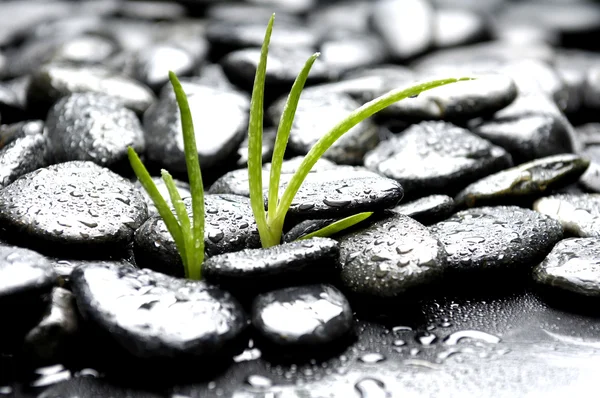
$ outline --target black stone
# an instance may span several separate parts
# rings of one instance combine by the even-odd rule
[[[387,177],[397,180],[403,187],[407,198],[421,197],[433,194],[454,194],[471,182],[512,165],[511,157],[506,151],[476,136],[465,129],[446,122],[423,122],[406,129],[401,134],[379,144],[377,148],[365,155],[365,166]]]
[[[262,141],[262,146],[261,151],[262,155],[262,159],[263,165],[271,160],[273,154],[275,142],[277,134],[277,130],[274,128],[267,128],[263,130]],[[240,146],[237,151],[239,158],[237,162],[237,167],[246,167],[248,160],[248,137],[246,137]]]
[[[154,21],[161,20],[175,20],[186,16],[186,8],[180,4],[162,1],[142,1],[138,0],[132,1],[128,0],[128,1],[119,2],[118,15],[127,18],[138,19],[142,19]]]
[[[500,206],[476,208],[462,211],[445,220],[430,227],[430,231],[443,243],[448,254],[448,270],[456,272],[502,272],[510,270],[521,271],[527,270],[533,265],[543,259],[557,242],[563,238],[563,229],[558,221],[534,211],[514,206]]]
[[[498,204],[519,204],[531,201],[547,192],[564,187],[578,181],[591,162],[577,155],[565,154],[541,158],[488,176],[469,185],[458,194],[455,199],[458,206],[471,207]]]
[[[0,189],[7,186],[21,176],[37,169],[48,165],[50,161],[50,152],[47,138],[43,133],[44,125],[42,121],[30,121],[17,123],[10,125],[0,125]]]
[[[279,10],[284,12],[288,12],[293,14],[300,13],[304,13],[313,9],[319,4],[319,0],[248,0],[248,3],[268,7],[274,10]]]
[[[200,161],[203,168],[215,167],[235,152],[247,133],[249,102],[248,96],[235,91],[218,89],[192,83],[188,83],[182,86],[187,95],[193,119]],[[185,172],[186,168],[180,117],[176,100],[172,91],[165,90],[162,94],[160,100],[147,111],[144,116],[144,127],[146,135],[147,155],[149,159],[158,163],[169,170],[177,172]]]
[[[111,168],[130,170],[127,152],[129,146],[133,147],[138,153],[143,153],[145,149],[144,133],[139,120],[134,112],[124,107],[118,99],[98,93],[89,92],[72,94],[61,99],[50,110],[46,121],[47,135],[55,162],[63,162],[77,160],[91,161],[99,165]]]
[[[340,291],[331,285],[306,285],[277,290],[258,296],[255,300],[252,307],[252,323],[264,343],[284,350],[324,348],[349,334],[352,328],[353,320],[352,310],[348,301]]]
[[[579,181],[582,186],[591,192],[600,193],[600,145],[591,145],[581,152],[581,156],[589,160],[590,161],[590,165]]]
[[[299,155],[306,155],[317,141],[339,122],[361,105],[346,94],[325,92],[318,90],[304,92],[299,101],[288,143],[288,149]],[[361,164],[366,152],[376,146],[379,140],[377,127],[369,120],[364,120],[352,128],[339,139],[325,152],[324,157],[339,164],[347,164],[356,165]],[[268,109],[268,117],[274,125],[278,125],[287,98],[281,98]]]
[[[292,285],[298,285],[302,281],[316,281],[324,279],[324,275],[331,274],[338,264],[339,252],[338,244],[335,240],[327,238],[312,238],[304,240],[283,244],[268,248],[254,249],[248,249],[232,253],[227,253],[211,257],[205,261],[202,267],[203,276],[209,281],[234,292],[242,290],[265,291]]]
[[[545,259],[533,269],[533,277],[535,281],[541,284],[577,293],[585,296],[600,297],[600,265],[598,261],[600,257],[600,241],[596,238],[572,238],[559,241]]]
[[[224,194],[222,195],[205,195],[205,252],[208,257],[220,254],[237,251],[249,248],[257,248],[261,246],[249,199],[241,196]],[[136,262],[140,267],[149,268],[169,275],[178,276],[184,276],[183,265],[175,244],[162,219],[158,214],[149,218],[135,233],[135,243],[134,247]],[[191,200],[185,198],[184,202],[188,208],[188,214],[191,214]]]
[[[91,262],[114,266],[137,268],[132,263],[124,259],[106,260],[80,259],[63,258],[48,258],[55,272],[60,279],[61,286],[69,286],[71,274],[77,267],[85,265]]]
[[[73,161],[42,168],[23,176],[0,191],[0,231],[8,238],[52,252],[65,252],[74,257],[100,253],[105,254],[124,249],[133,238],[133,232],[147,219],[147,209],[143,198],[131,183],[114,173],[91,162]]]
[[[60,287],[56,287],[52,292],[50,305],[40,322],[34,328],[30,330],[25,339],[24,350],[32,362],[45,364],[53,364],[65,359],[70,351],[74,346],[73,342],[77,337],[79,330],[79,320],[74,298],[70,291]]]
[[[18,247],[0,244],[0,317],[6,322],[0,330],[0,353],[12,351],[19,351],[25,334],[40,320],[48,304],[50,292],[58,280],[49,261],[41,255],[31,250]]]
[[[217,355],[226,356],[247,326],[246,317],[239,303],[228,293],[206,283],[174,278],[149,270],[136,270],[131,268],[92,263],[76,269],[72,275],[72,286],[78,307],[84,318],[109,335],[113,341],[136,357],[148,359],[207,358]]]
[[[336,77],[353,70],[366,67],[378,65],[386,61],[389,57],[388,49],[378,36],[367,32],[353,33],[343,31],[339,32],[330,32],[320,45],[321,59],[326,66],[331,76]]]
[[[300,48],[276,47],[269,51],[265,79],[265,90],[270,96],[287,94],[307,60],[315,52],[308,48]],[[261,52],[261,48],[246,48],[229,53],[220,61],[230,81],[251,92]],[[328,65],[318,58],[313,65],[307,79],[307,85],[327,80],[329,76]]]
[[[391,105],[382,112],[384,116],[416,121],[427,120],[466,120],[478,117],[488,116],[504,108],[514,101],[517,96],[517,88],[513,81],[510,77],[499,74],[471,74],[452,72],[443,73],[439,72],[439,78],[456,77],[475,77],[475,80],[458,82],[428,90],[420,94],[415,98],[407,98]],[[415,83],[410,81],[402,85],[408,87]],[[431,75],[426,80],[432,80]],[[388,91],[393,88],[389,87]]]
[[[424,52],[433,44],[435,28],[435,12],[431,4],[424,0],[386,0],[376,2],[373,7],[372,19],[375,30],[379,33],[389,49],[391,54],[395,59],[402,60],[416,56]]]
[[[470,9],[455,7],[442,7],[436,9],[434,20],[435,24],[433,42],[434,46],[440,48],[465,45],[489,39],[491,35],[491,27],[483,13],[479,13],[474,10]]]
[[[33,73],[31,82],[28,89],[27,96],[28,109],[44,117],[47,110],[59,99],[70,94],[89,91],[108,95],[116,98],[126,107],[141,115],[155,100],[153,93],[148,87],[130,78],[100,66],[78,66],[66,64],[50,64],[41,67]]]
[[[284,242],[292,242],[306,235],[317,231],[337,221],[336,219],[315,219],[313,220],[306,220],[302,221],[295,225],[288,231],[284,234],[283,239]]]
[[[538,199],[532,207],[537,211],[553,218],[559,221],[567,232],[580,237],[600,237],[600,194],[558,194]]]
[[[135,187],[140,191],[144,198],[146,202],[148,209],[148,215],[153,216],[158,214],[158,211],[155,206],[154,203],[150,197],[147,192],[142,186],[138,179],[134,183]],[[182,199],[191,197],[190,186],[187,182],[182,181],[174,179],[175,185]],[[162,197],[166,199],[171,197],[166,186],[163,179],[159,177],[152,177],[152,180],[156,186]]]
[[[442,245],[423,225],[409,217],[398,214],[393,214],[372,224],[366,228],[340,237],[341,280],[345,287],[353,292],[370,296],[393,297],[414,291],[438,280],[442,275],[445,265],[446,254]]]
[[[587,77],[589,70],[600,63],[600,56],[595,52],[591,52],[573,49],[557,49],[555,68],[557,72],[565,83],[568,91],[568,98],[564,109],[567,114],[572,115],[587,107],[584,95]]]
[[[443,220],[452,214],[455,208],[455,203],[453,198],[445,195],[431,195],[406,203],[401,204],[389,210],[395,213],[406,215],[426,225]]]
[[[242,24],[253,23],[266,25],[274,12],[276,13],[276,26],[283,25],[290,23],[299,26],[302,22],[300,18],[290,13],[283,10],[276,10],[271,6],[265,6],[236,2],[216,2],[205,9],[205,13],[209,20],[214,21]]]
[[[223,90],[235,90],[236,88],[228,79],[220,64],[209,64],[201,67],[200,70],[195,73],[194,77],[182,78],[180,80],[182,84],[187,81],[197,84]]]

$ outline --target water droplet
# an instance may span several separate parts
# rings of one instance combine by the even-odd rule
[[[359,393],[362,398],[385,398],[390,397],[390,393],[385,389],[385,384],[381,381],[377,379],[368,377],[362,379],[356,383],[354,387]]]
[[[359,359],[361,362],[371,364],[378,363],[386,360],[385,356],[379,353],[369,353],[362,355]]]
[[[408,326],[395,326],[392,328],[392,332],[394,333],[398,333],[412,331],[412,328]]]
[[[54,365],[46,367],[39,368],[34,372],[40,376],[30,384],[33,387],[43,387],[51,385],[71,378],[71,372],[63,367],[63,365]]]
[[[462,339],[467,338],[479,340],[487,343],[496,344],[502,340],[498,337],[488,333],[474,330],[465,330],[453,333],[444,339],[444,343],[448,345],[455,345]]]
[[[259,375],[251,375],[246,378],[246,383],[255,388],[262,389],[266,389],[272,386],[272,382],[269,378]]]
[[[400,339],[395,339],[397,340],[394,340],[392,344],[397,347],[403,346],[407,344],[406,343],[404,340]]]
[[[351,204],[351,200],[336,200],[324,199],[323,202],[325,204],[328,206],[340,208],[343,207],[345,207]]]
[[[221,241],[224,237],[224,233],[221,231],[209,231],[208,233],[208,237],[213,243],[217,243]]]
[[[423,345],[426,346],[430,345],[436,342],[437,341],[437,337],[435,334],[426,332],[419,332],[415,337],[417,341],[418,342]]]

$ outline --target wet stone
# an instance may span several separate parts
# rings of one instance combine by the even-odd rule
[[[511,155],[515,164],[518,164],[540,158],[557,154],[574,152],[577,146],[575,134],[573,127],[567,119],[559,110],[551,99],[543,94],[520,96],[510,105],[496,113],[492,118],[485,120],[475,120],[469,123],[469,127],[474,133],[507,150]]]
[[[298,48],[276,47],[269,51],[267,65],[265,81],[265,89],[267,93],[274,90],[282,94],[287,94],[306,61],[315,52],[308,48]],[[256,71],[260,57],[261,48],[246,48],[229,53],[221,61],[224,70],[231,81],[251,92]],[[327,80],[329,72],[326,64],[318,58],[313,65],[307,79],[307,85]]]
[[[296,25],[301,24],[300,18],[288,12],[276,10],[272,7],[267,5],[264,6],[237,2],[219,2],[215,2],[206,9],[206,16],[212,21],[217,21],[233,23],[247,23],[266,24],[274,11],[276,14],[276,23],[280,25],[291,23]]]
[[[161,20],[175,20],[184,17],[186,13],[186,9],[180,4],[168,2],[146,1],[134,0],[136,1],[124,1],[119,3],[118,14],[123,17],[132,19]]]
[[[148,212],[149,216],[153,216],[159,214],[152,200],[145,189],[142,186],[138,179],[134,183],[135,187],[137,188],[144,198],[148,207]],[[174,179],[175,185],[182,199],[189,198],[191,197],[190,186],[188,183],[183,181]],[[152,180],[156,186],[163,198],[170,198],[170,195],[164,181],[161,177],[152,177]]]
[[[600,240],[596,238],[571,238],[560,241],[543,261],[533,269],[533,279],[540,284],[573,292],[587,296],[600,297]]]
[[[70,281],[71,274],[77,267],[85,265],[91,262],[116,266],[136,268],[132,263],[124,259],[106,260],[97,260],[75,259],[60,257],[62,258],[48,258],[55,272],[60,279],[61,286],[67,286],[67,288]]]
[[[187,80],[196,84],[203,85],[217,89],[226,90],[235,90],[236,88],[228,79],[220,64],[210,64],[201,66],[200,70],[195,72],[194,77],[180,79],[182,84]]]
[[[563,238],[563,229],[558,222],[547,216],[531,210],[513,206],[498,206],[475,208],[459,212],[446,220],[433,225],[430,230],[444,245],[448,254],[448,269],[455,272],[473,272],[506,271],[507,269],[522,270],[542,260],[556,243]]]
[[[358,102],[347,95],[339,93],[330,93],[317,90],[303,93],[298,105],[288,144],[289,150],[299,155],[306,155],[317,141],[339,122],[360,106]],[[325,152],[324,157],[337,163],[355,165],[361,164],[365,153],[376,146],[379,141],[377,127],[371,120],[365,120],[353,127],[338,140]],[[274,125],[278,125],[287,98],[281,98],[268,109],[268,117]]]
[[[299,281],[311,280],[315,282],[333,270],[337,266],[339,254],[338,244],[335,240],[327,238],[312,238],[305,240],[287,243],[268,248],[254,249],[248,249],[237,252],[218,255],[211,257],[204,262],[202,269],[203,275],[207,280],[231,291],[236,288],[251,289],[266,291],[287,286],[300,284]]]
[[[234,91],[217,89],[192,83],[187,83],[183,87],[187,95],[193,120],[199,157],[203,168],[214,167],[234,153],[238,148],[247,133],[249,102],[247,95]],[[170,171],[182,172],[186,171],[180,116],[175,96],[172,91],[164,91],[159,101],[145,113],[143,123],[146,136],[147,154],[149,159],[157,162]]]
[[[593,122],[578,126],[575,129],[576,135],[581,144],[584,148],[588,146],[600,145],[600,123]]]
[[[408,216],[426,225],[445,219],[453,213],[455,208],[455,203],[453,198],[445,195],[431,195],[409,202],[400,204],[389,211]]]
[[[488,39],[491,33],[485,18],[480,14],[472,10],[460,8],[446,7],[436,9],[434,20],[435,20],[435,25],[433,42],[435,46],[439,48],[464,45]]]
[[[341,280],[345,287],[355,293],[383,297],[393,297],[412,291],[436,281],[441,277],[445,264],[446,253],[442,245],[423,225],[409,217],[394,213],[361,230],[342,236],[339,240],[340,244]]]
[[[27,96],[28,107],[39,113],[43,113],[62,97],[75,93],[86,92],[94,92],[114,97],[126,107],[141,115],[155,100],[154,94],[148,87],[130,78],[99,66],[78,66],[66,64],[50,64],[41,67],[34,73],[28,89]]]
[[[477,80],[462,81],[425,91],[414,98],[407,98],[393,104],[384,110],[382,114],[391,117],[418,121],[425,120],[466,120],[478,117],[488,116],[504,108],[514,101],[517,96],[517,87],[511,78],[505,75],[497,74],[468,74],[455,72],[440,74],[440,79],[448,76],[465,77],[475,77]],[[427,75],[426,80],[431,80],[432,76]]]
[[[433,43],[435,35],[435,11],[429,2],[422,0],[385,0],[374,3],[372,18],[374,28],[382,37],[389,49],[391,54],[395,59],[402,60],[413,57],[427,50]]]
[[[211,186],[208,192],[214,194],[231,194],[249,197],[248,169],[242,168],[226,173],[214,182]],[[303,159],[302,157],[296,157],[291,159],[283,161],[280,178],[280,184],[289,182],[293,175],[297,170]],[[328,160],[322,158],[318,160],[309,173],[309,175],[322,171],[334,169],[340,167]],[[263,165],[262,177],[264,189],[268,188],[270,177],[270,162]]]
[[[309,11],[314,8],[319,4],[318,0],[249,0],[248,3],[253,4],[270,7],[275,10],[278,10],[295,14],[298,13],[304,13]]]
[[[16,92],[7,84],[2,82],[0,85],[0,120],[4,123],[10,123],[19,121],[23,119],[25,114],[23,105],[20,101]]]
[[[565,112],[568,114],[575,114],[587,106],[585,102],[584,94],[588,72],[592,68],[600,64],[600,56],[595,52],[572,49],[557,49],[555,65],[555,69],[566,85],[568,92],[568,99],[566,103]]]
[[[591,145],[593,146],[588,146],[585,150],[581,152],[581,156],[590,161],[590,165],[586,171],[582,176],[579,182],[581,186],[592,192],[600,193],[600,145]]]
[[[262,160],[263,164],[269,162],[272,158],[277,132],[276,128],[267,128],[263,130],[261,153],[262,153]],[[248,158],[248,137],[246,137],[240,146],[237,151],[239,158],[237,162],[237,166],[242,168],[247,166]]]
[[[378,36],[364,32],[356,33],[341,32],[337,34],[331,32],[320,46],[320,50],[321,54],[320,58],[326,65],[332,76],[339,76],[345,73],[359,68],[363,68],[380,64],[387,60],[389,56],[387,48]]]
[[[433,194],[453,194],[469,184],[483,177],[512,165],[511,157],[504,149],[476,136],[465,129],[446,122],[423,122],[407,129],[400,134],[382,142],[365,156],[364,162],[366,167],[387,177],[397,180],[403,187],[407,198],[421,197]]]
[[[47,138],[43,134],[44,122],[37,120],[0,126],[0,189],[7,186],[21,176],[37,169],[48,165],[50,160],[50,151]]]
[[[561,188],[578,181],[589,165],[589,161],[577,155],[565,154],[538,159],[491,175],[469,185],[458,194],[455,199],[458,206],[472,207],[485,205],[502,204],[508,204],[512,202],[527,202],[541,196],[546,192]]]
[[[42,168],[25,175],[0,191],[0,231],[12,239],[26,241],[27,245],[34,245],[50,251],[68,252],[71,256],[87,255],[96,252],[106,254],[124,249],[133,238],[133,232],[147,219],[147,208],[142,196],[130,182],[116,174],[91,162],[73,161]]]
[[[600,109],[600,100],[597,98],[600,94],[600,66],[596,65],[588,69],[583,86],[583,92],[584,104],[590,109],[594,111]]]
[[[256,225],[248,198],[236,195],[210,195],[205,195],[205,252],[208,257],[231,252],[260,247],[260,241]],[[134,248],[136,261],[139,267],[148,268],[170,275],[183,277],[184,273],[183,265],[175,244],[162,219],[158,214],[149,218],[135,233],[135,244]],[[188,209],[188,213],[191,217],[191,199],[183,199]]]
[[[0,329],[0,352],[7,350],[14,350],[20,348],[20,342],[28,331],[40,320],[48,304],[48,296],[56,282],[57,278],[50,263],[45,257],[34,251],[0,243],[0,316],[10,322],[10,327],[5,326]]]
[[[65,357],[75,338],[79,329],[79,323],[77,311],[73,295],[70,291],[60,287],[56,287],[52,292],[50,305],[42,319],[26,336],[24,350],[33,361],[45,363],[55,363]]]
[[[252,324],[266,345],[289,349],[300,348],[307,349],[325,347],[348,335],[351,331],[353,320],[352,310],[348,301],[340,291],[331,285],[323,285],[319,284],[286,288],[259,295],[252,304]]]
[[[335,219],[316,219],[314,220],[306,220],[302,221],[295,225],[288,231],[284,234],[283,239],[284,242],[292,242],[306,235],[319,230],[339,220]]]
[[[138,118],[134,112],[124,107],[118,99],[101,94],[89,92],[87,93],[76,93],[65,97],[60,100],[51,108],[46,121],[47,135],[55,161],[60,162],[75,160],[91,161],[101,166],[118,169],[123,168],[130,169],[127,152],[127,148],[131,146],[139,153],[143,153],[145,149],[144,133]]]
[[[206,358],[216,355],[226,355],[246,328],[246,317],[239,303],[228,293],[206,283],[174,278],[147,269],[139,270],[123,267],[92,263],[76,269],[72,275],[72,285],[78,308],[86,320],[94,324],[109,335],[112,340],[134,356],[147,359]]]
[[[536,201],[533,206],[534,210],[549,216],[559,221],[567,232],[579,237],[600,237],[600,194],[559,194],[541,198]]]

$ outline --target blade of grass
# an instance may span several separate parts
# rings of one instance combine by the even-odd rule
[[[141,184],[152,200],[160,215],[164,221],[167,229],[173,238],[179,253],[180,253],[185,270],[187,268],[187,260],[186,249],[182,232],[181,227],[177,221],[166,201],[159,192],[150,175],[137,154],[132,147],[128,147],[128,155],[131,166]]]
[[[263,43],[259,62],[256,72],[250,107],[250,113],[248,133],[249,138],[248,143],[248,168],[249,188],[251,204],[252,209],[263,247],[268,247],[281,243],[279,242],[273,242],[266,216],[262,183],[262,144],[263,124],[264,102],[264,92],[268,51],[274,21],[275,13],[270,17]]]
[[[337,221],[323,228],[316,231],[303,236],[296,240],[302,240],[311,238],[316,237],[327,237],[335,234],[341,231],[351,227],[357,224],[370,217],[374,212],[363,212],[345,218]]]
[[[392,104],[408,97],[415,96],[424,91],[460,81],[473,80],[470,78],[452,78],[432,81],[420,84],[404,89],[399,89],[393,90],[365,104],[354,111],[336,125],[327,133],[314,145],[306,156],[287,186],[278,205],[276,216],[277,220],[283,220],[296,194],[302,183],[314,165],[323,155],[339,138],[353,127],[362,121]]]
[[[193,239],[190,220],[184,203],[183,202],[172,177],[164,168],[161,172],[162,178],[167,188],[181,228],[184,243],[186,250],[187,264],[190,264],[194,260],[192,255]],[[190,279],[190,271],[186,265],[185,268],[185,277]]]
[[[192,205],[192,213],[193,225],[191,229],[192,245],[188,248],[192,252],[189,257],[194,260],[188,265],[190,279],[200,279],[201,275],[201,268],[204,257],[204,192],[193,123],[192,117],[187,97],[175,73],[170,71],[169,76],[176,98],[179,107],[183,134],[184,148],[186,164],[190,186]]]
[[[312,66],[320,54],[315,52],[306,62],[302,70],[296,79],[288,96],[278,127],[271,164],[268,203],[268,223],[275,219],[279,196],[279,191],[280,175],[284,156],[299,100]]]

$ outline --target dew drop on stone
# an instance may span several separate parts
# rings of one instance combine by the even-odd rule
[[[473,330],[465,330],[453,333],[444,339],[444,343],[448,345],[455,345],[462,339],[466,338],[478,340],[488,343],[493,344],[498,344],[501,340],[500,338],[494,335],[485,332]]]
[[[397,347],[403,346],[407,344],[406,343],[404,340],[400,339],[395,339],[397,340],[394,340],[392,344]]]
[[[425,346],[431,345],[437,341],[437,337],[435,334],[426,332],[421,332],[416,334],[416,341]]]
[[[392,328],[392,332],[394,333],[398,333],[412,331],[412,328],[408,326],[395,326]]]
[[[331,207],[335,207],[339,208],[348,206],[351,202],[351,200],[336,200],[324,199],[323,202],[326,205]]]
[[[251,375],[246,378],[246,383],[251,386],[255,388],[264,389],[271,387],[273,383],[272,382],[269,378],[259,375]]]
[[[224,233],[221,231],[209,231],[208,236],[208,237],[213,243],[217,243],[221,241],[224,237]]]
[[[361,398],[386,398],[391,395],[386,391],[384,383],[377,379],[368,377],[362,379],[356,383],[354,387],[359,393]]]
[[[31,387],[45,387],[63,381],[67,380],[71,378],[71,372],[63,367],[63,365],[53,365],[45,367],[36,369],[35,372],[39,377],[31,383]]]
[[[359,359],[360,361],[364,363],[373,364],[381,362],[386,360],[385,356],[379,353],[369,353],[362,355]]]

